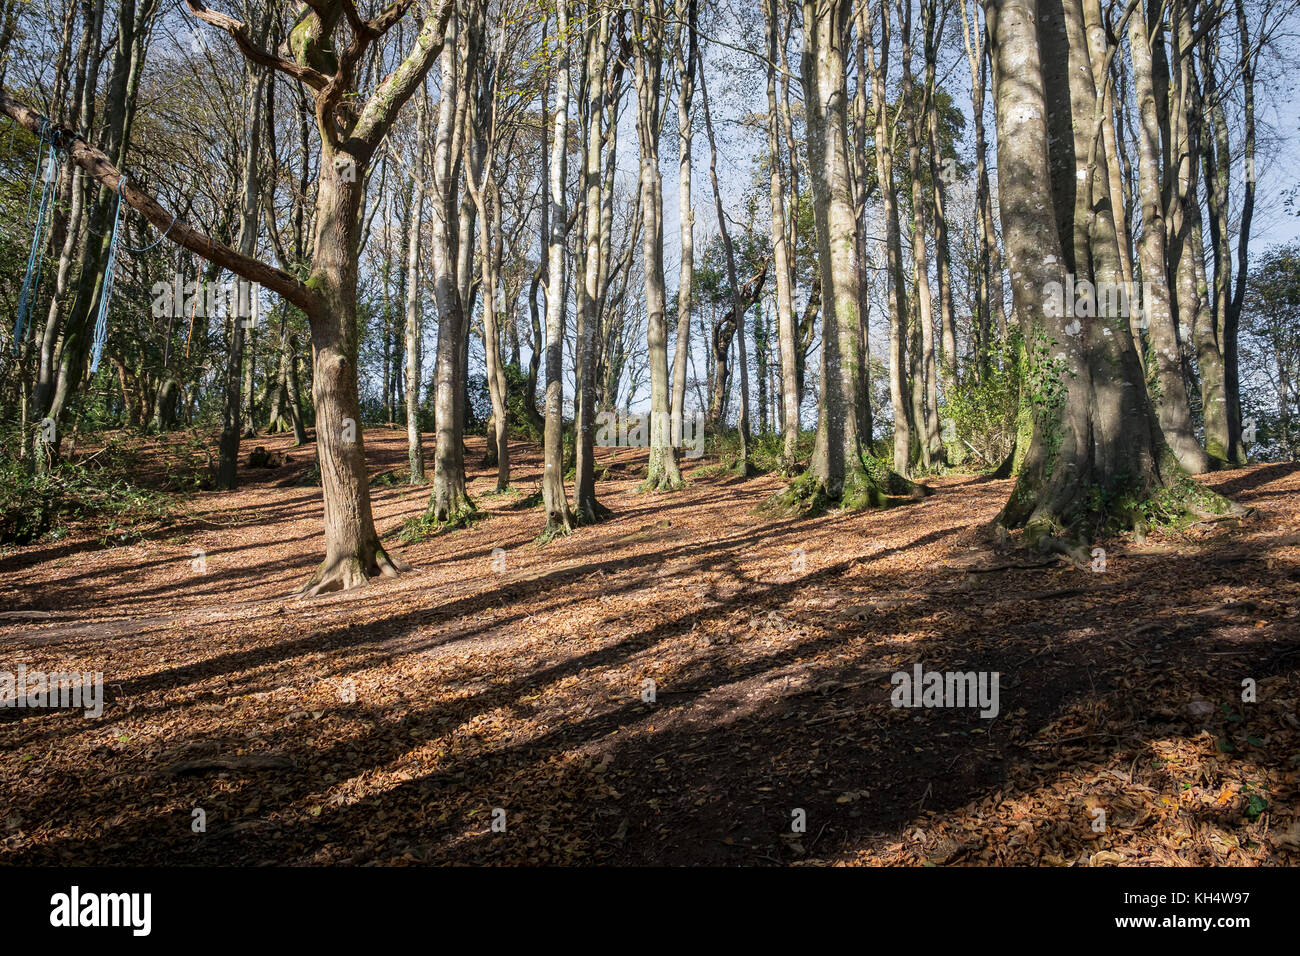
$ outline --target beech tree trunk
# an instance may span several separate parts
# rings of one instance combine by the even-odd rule
[[[1067,69],[1084,40],[1078,0],[1046,0],[1041,21],[1038,0],[988,0],[986,6],[995,76],[1001,213],[1017,316],[1024,331],[1029,370],[1026,384],[1032,409],[1032,437],[1014,490],[998,520],[1009,527],[1024,527],[1027,544],[1066,553],[1079,563],[1087,560],[1086,542],[1102,525],[1140,525],[1143,507],[1159,496],[1166,507],[1228,506],[1191,483],[1167,449],[1144,389],[1127,319],[1112,308],[1095,317],[1067,315],[1065,279],[1071,261],[1097,258],[1102,278],[1119,275],[1113,228],[1084,217],[1081,223],[1076,211],[1089,205],[1074,192],[1090,184],[1094,194],[1104,195],[1108,179],[1097,169],[1088,174],[1088,157],[1079,150],[1093,130],[1091,105],[1066,134],[1049,140],[1049,118],[1084,101],[1070,79],[1091,81],[1091,71]]]
[[[1139,249],[1144,291],[1142,306],[1154,350],[1155,372],[1160,386],[1159,397],[1155,404],[1163,433],[1180,464],[1188,471],[1198,473],[1207,470],[1208,461],[1193,432],[1176,326],[1171,307],[1170,293],[1165,268],[1166,250],[1159,154],[1159,132],[1146,23],[1140,15],[1129,19],[1129,35],[1135,93],[1138,110],[1138,169],[1143,228]]]
[[[577,380],[575,394],[575,482],[573,508],[579,524],[592,524],[610,514],[596,499],[594,460],[596,358],[602,296],[602,274],[609,252],[602,238],[604,151],[606,143],[603,126],[606,99],[605,78],[610,38],[610,11],[604,8],[596,15],[586,31],[586,54],[583,67],[586,98],[585,148],[583,172],[584,208],[582,274],[578,280],[578,324],[576,337],[575,366]]]
[[[543,503],[546,515],[545,534],[572,531],[573,521],[564,486],[562,353],[565,303],[564,260],[567,216],[566,194],[568,117],[570,84],[568,0],[558,0],[556,7],[557,25],[554,116],[549,167],[549,221],[545,335],[545,398],[544,463],[542,479]]]
[[[650,450],[648,476],[643,486],[645,490],[674,490],[683,486],[676,451],[671,442],[669,381],[667,351],[666,295],[663,254],[663,214],[662,177],[659,167],[659,145],[662,122],[663,49],[666,17],[663,0],[639,0],[633,12],[633,26],[637,36],[634,59],[634,73],[637,96],[637,126],[640,151],[639,192],[642,209],[642,254],[651,394]]]
[[[785,190],[780,138],[780,120],[777,92],[778,43],[782,41],[778,0],[765,0],[764,6],[767,49],[767,77],[769,177],[771,212],[770,232],[774,259],[778,334],[780,357],[781,407],[783,441],[781,472],[785,477],[793,477],[796,471],[797,447],[800,429],[800,404],[796,333],[793,298],[794,274],[786,220]]]
[[[853,7],[849,0],[804,0],[801,68],[807,116],[809,168],[813,187],[818,259],[823,301],[821,380],[817,437],[808,471],[772,500],[774,505],[813,512],[832,505],[850,508],[887,505],[890,495],[918,491],[916,487],[864,455],[858,419],[860,372],[859,246],[849,163],[848,110],[845,68]]]

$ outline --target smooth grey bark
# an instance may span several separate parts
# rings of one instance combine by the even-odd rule
[[[767,121],[769,163],[770,231],[774,260],[780,366],[782,431],[784,437],[780,472],[790,478],[795,474],[800,423],[796,333],[792,290],[794,283],[793,262],[786,219],[785,188],[780,136],[780,117],[777,94],[778,43],[783,40],[780,30],[778,0],[765,0],[764,7],[767,50],[767,98],[769,115]]]
[[[579,524],[591,524],[608,516],[609,512],[596,498],[594,461],[595,407],[598,340],[603,295],[602,280],[609,254],[602,229],[604,201],[605,146],[606,72],[610,38],[611,11],[605,7],[592,17],[585,35],[586,48],[583,76],[586,93],[582,184],[584,193],[582,274],[578,278],[578,320],[575,355],[575,478],[573,510]]]
[[[404,397],[407,429],[409,484],[423,484],[425,480],[425,457],[419,418],[419,395],[422,378],[422,353],[423,327],[420,291],[421,269],[421,238],[426,189],[426,184],[422,181],[415,183],[411,193],[406,256],[407,283],[404,327],[406,360]],[[426,172],[428,121],[428,95],[422,88],[417,105],[417,135],[414,154],[417,174],[422,177]]]
[[[663,69],[666,11],[662,0],[638,0],[632,11],[633,28],[637,38],[634,44],[634,76],[637,99],[636,123],[639,143],[639,192],[642,209],[642,265],[647,324],[651,395],[650,455],[645,490],[675,490],[683,484],[676,451],[671,442],[669,381],[667,351],[666,284],[664,271],[662,175],[659,168],[659,146],[663,117],[662,103]]]
[[[1131,16],[1129,22],[1129,44],[1138,119],[1138,191],[1141,204],[1143,228],[1139,249],[1144,292],[1142,307],[1151,338],[1155,368],[1160,388],[1155,404],[1164,436],[1182,466],[1193,474],[1206,471],[1208,461],[1194,434],[1184,379],[1181,353],[1172,308],[1166,269],[1166,235],[1161,192],[1162,173],[1159,156],[1160,132],[1156,109],[1151,56],[1146,24],[1141,16]]]
[[[545,329],[545,394],[544,465],[541,485],[546,518],[545,533],[552,534],[571,531],[574,525],[564,486],[563,425],[562,415],[563,399],[562,359],[565,302],[565,270],[564,261],[567,215],[566,194],[570,80],[570,45],[568,0],[558,0],[556,7],[557,24],[554,115],[549,166],[549,232],[546,251],[548,262]]]

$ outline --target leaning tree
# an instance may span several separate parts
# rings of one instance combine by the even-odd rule
[[[367,168],[403,106],[422,83],[441,50],[453,0],[439,0],[423,20],[409,52],[366,97],[363,59],[412,9],[415,0],[395,0],[370,19],[363,18],[353,0],[309,0],[304,3],[286,43],[276,52],[257,44],[247,23],[209,8],[202,0],[185,0],[196,18],[229,34],[245,58],[263,68],[278,71],[302,83],[313,99],[321,156],[310,273],[305,281],[220,243],[179,220],[110,161],[109,157],[69,130],[51,130],[43,117],[0,92],[0,109],[27,129],[54,137],[82,169],[164,233],[169,240],[242,277],[279,294],[306,314],[312,335],[318,456],[323,490],[326,556],[299,593],[306,595],[361,586],[377,573],[393,576],[410,567],[383,548],[373,523],[362,433],[359,428],[357,293],[360,214]]]

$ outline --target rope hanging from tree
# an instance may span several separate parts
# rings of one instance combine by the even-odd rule
[[[103,279],[103,291],[93,336],[90,372],[92,376],[97,372],[108,332],[108,314],[112,295],[119,236],[120,212],[122,200],[122,190],[126,176],[119,178],[117,189],[117,198],[114,209],[108,256]]]
[[[30,220],[37,181],[42,179],[41,152],[46,151],[44,166],[44,182],[24,278],[20,293],[13,336],[13,353],[18,354],[33,300],[40,284],[44,258],[42,254],[46,239],[47,217],[53,204],[60,161],[48,119],[42,119],[40,131],[41,148],[38,148],[37,166],[29,196],[28,216]]]
[[[120,214],[123,197],[123,187],[127,178],[124,174],[119,179],[117,187],[117,199],[114,210],[108,257],[104,277],[104,289],[94,332],[90,370],[91,376],[97,372],[108,331],[108,316],[114,284],[114,275],[119,243]],[[176,221],[175,214],[166,231],[152,244],[138,249],[122,244],[130,253],[141,253],[150,251],[161,243],[170,232]]]

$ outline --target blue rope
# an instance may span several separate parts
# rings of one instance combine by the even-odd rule
[[[92,376],[97,372],[108,333],[108,317],[113,288],[114,274],[118,248],[120,213],[122,198],[122,188],[125,180],[125,176],[119,178],[117,189],[117,200],[114,211],[112,232],[110,237],[109,250],[104,277],[104,288],[94,333],[90,370]]]
[[[40,143],[38,147],[36,159],[36,169],[29,193],[29,199],[27,215],[30,220],[32,212],[32,205],[35,194],[36,183],[40,180],[41,168],[42,149],[48,142],[47,131],[48,133],[49,122],[47,118],[42,118],[38,131]]]
[[[133,253],[142,253],[150,251],[158,246],[167,236],[177,220],[177,216],[175,214],[172,221],[169,225],[166,231],[163,232],[156,241],[148,246],[141,248],[135,248],[123,245],[126,250]]]
[[[55,144],[48,134],[49,121],[43,118],[40,130],[41,145],[48,148],[44,172],[44,182],[24,278],[20,293],[13,337],[13,350],[15,355],[19,354],[34,296],[40,284],[44,260],[42,253],[46,238],[46,220],[53,202],[58,177],[55,173],[58,160]],[[37,167],[29,196],[28,218],[31,218],[31,205],[36,183],[42,176],[41,151],[38,147]]]

